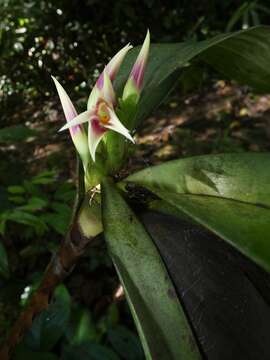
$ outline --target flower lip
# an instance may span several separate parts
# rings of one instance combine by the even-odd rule
[[[91,120],[91,125],[93,129],[94,132],[98,134],[104,134],[106,131],[107,133],[107,129],[100,124],[100,121],[98,117],[92,117]]]
[[[105,100],[101,99],[100,99],[97,104],[96,106],[96,110],[95,112],[101,124],[106,125],[110,122],[110,118],[111,118],[108,108],[109,108],[109,106]]]

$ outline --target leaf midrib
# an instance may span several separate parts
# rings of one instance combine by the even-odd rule
[[[266,210],[270,210],[270,204],[269,206],[265,204],[258,203],[254,203],[237,199],[228,197],[223,197],[214,195],[198,193],[181,193],[177,192],[167,191],[162,190],[162,191],[157,190],[153,190],[153,188],[147,187],[150,190],[159,196],[161,196],[158,194],[170,195],[174,195],[172,196],[179,195],[187,197],[190,196],[195,197],[210,198],[212,199],[213,198],[224,201],[230,201],[252,206],[262,208]]]

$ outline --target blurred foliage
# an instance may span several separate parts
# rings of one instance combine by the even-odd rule
[[[0,35],[0,95],[1,108],[6,108],[0,115],[8,120],[10,113],[14,111],[14,106],[21,108],[38,101],[44,102],[55,94],[50,78],[50,74],[58,75],[69,90],[74,88],[78,93],[75,98],[81,98],[87,95],[89,89],[107,59],[123,44],[130,42],[136,44],[140,43],[145,35],[146,27],[150,28],[153,41],[179,41],[186,39],[204,38],[225,30],[226,26],[232,29],[240,18],[247,10],[256,15],[256,23],[262,22],[267,14],[268,7],[264,9],[263,1],[244,2],[240,0],[228,0],[224,2],[210,0],[196,1],[170,1],[165,4],[160,0],[131,1],[127,0],[100,3],[96,0],[83,0],[79,2],[75,0],[67,2],[63,0],[45,1],[1,0]],[[234,21],[227,24],[230,19]]]
[[[60,344],[58,352],[62,359],[95,359],[109,359],[116,360],[122,357],[129,360],[138,359],[143,359],[143,353],[138,339],[133,333],[123,326],[118,325],[118,309],[113,305],[109,308],[105,316],[98,321],[94,322],[90,312],[84,307],[72,304],[70,295],[65,286],[61,285],[56,289],[54,298],[46,311],[39,315],[34,321],[31,329],[26,335],[23,341],[17,348],[15,355],[15,360],[28,358],[39,359],[59,359],[52,351],[57,343]]]
[[[25,237],[42,236],[49,231],[50,226],[55,231],[62,235],[66,234],[67,225],[71,215],[71,204],[74,197],[74,186],[69,183],[59,184],[58,188],[49,189],[49,185],[55,184],[55,177],[56,173],[53,171],[45,171],[33,177],[29,180],[24,180],[23,184],[9,186],[3,190],[3,197],[6,198],[6,202],[3,206],[0,216],[0,232],[3,236],[7,230],[7,223],[9,222],[26,225],[25,231],[21,232],[21,236]],[[48,188],[44,191],[45,185]],[[12,227],[9,232],[12,233]],[[19,230],[17,228],[15,232]]]
[[[152,42],[163,42],[204,39],[225,31],[235,30],[270,21],[268,1],[214,0],[172,1],[150,0],[125,0],[101,2],[97,0],[56,0],[52,1],[34,0],[0,0],[0,106],[1,110],[0,153],[0,341],[6,334],[7,330],[40,282],[42,274],[52,254],[57,249],[69,223],[74,195],[74,150],[68,136],[56,134],[63,117],[50,75],[56,75],[67,90],[79,109],[84,107],[91,87],[108,59],[122,46],[129,42],[135,45],[142,43],[147,27],[151,30]],[[136,335],[129,311],[125,302],[113,302],[111,296],[119,284],[110,259],[102,243],[83,258],[65,284],[57,289],[54,300],[46,312],[35,319],[33,326],[17,350],[15,359],[62,359],[69,360],[77,358],[86,359],[143,359],[142,350]],[[249,147],[246,132],[243,138],[233,137],[245,121],[252,126],[246,113],[236,106],[235,114],[224,106],[216,115],[217,126],[213,127],[213,121],[191,127],[180,127],[176,119],[176,125],[166,125],[159,115],[159,138],[150,138],[150,148],[142,138],[135,163],[145,156],[154,156],[153,162],[186,154],[225,151],[242,151]],[[179,93],[186,95],[199,90],[202,80],[208,79],[208,83],[213,86],[207,69],[196,68],[196,64],[185,74],[179,87],[164,109],[174,116],[174,111],[178,111]],[[158,146],[170,138],[169,149],[162,149]],[[211,101],[199,98],[199,94],[190,104]],[[169,126],[178,126],[171,136]],[[201,127],[208,128],[207,134],[201,134]],[[260,133],[255,131],[255,136],[261,139]],[[235,102],[239,102],[239,96],[234,96]],[[181,109],[186,107],[182,100]]]
[[[235,10],[230,19],[226,27],[226,31],[231,31],[237,24],[242,23],[242,29],[246,29],[252,26],[256,26],[262,23],[261,19],[266,16],[270,14],[270,9],[269,5],[265,6],[262,1],[254,0],[256,1],[247,1],[242,4]]]

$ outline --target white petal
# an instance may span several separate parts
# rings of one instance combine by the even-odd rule
[[[62,131],[70,128],[74,126],[79,125],[88,121],[89,121],[93,113],[92,112],[87,110],[88,111],[83,112],[65,124],[59,131]]]
[[[125,56],[127,53],[132,47],[130,44],[128,44],[120,50],[110,61],[107,65],[106,68],[108,74],[111,80],[112,81],[113,81],[123,61]]]
[[[125,56],[127,53],[132,47],[130,44],[128,44],[120,50],[110,61],[106,66],[105,68],[109,77],[111,81],[113,81],[123,61]],[[91,92],[88,99],[87,108],[89,110],[95,106],[97,102],[100,97],[100,91],[98,88],[97,84],[99,80],[99,78],[97,82]],[[103,76],[104,78],[104,74],[102,73],[99,77]]]
[[[95,127],[92,125],[94,125],[91,120],[89,123],[88,130],[88,144],[90,153],[93,160],[95,163],[95,155],[97,147],[100,142],[106,131],[96,131]],[[98,120],[97,121],[98,123]]]
[[[150,46],[150,33],[148,29],[142,46],[139,54],[135,62],[135,63],[140,62],[138,63],[143,62],[145,64],[147,60],[149,52]]]
[[[139,99],[140,93],[142,89],[143,82],[146,66],[146,64],[148,59],[150,44],[150,35],[149,30],[148,30],[143,44],[131,71],[129,78],[124,88],[122,97],[124,101],[129,97],[133,95],[137,96],[134,99],[136,103]]]
[[[101,96],[101,92],[96,85],[95,85],[92,90],[89,96],[87,105],[87,109],[89,110],[94,109],[98,101]]]
[[[60,99],[63,109],[67,121],[73,120],[72,119],[77,116],[77,113],[73,104],[66,92],[59,82],[58,82],[56,78],[52,76],[52,78],[54,82]]]
[[[115,94],[112,83],[106,69],[104,69],[103,74],[103,82],[102,87],[100,90],[97,85],[95,85],[90,94],[89,99],[88,97],[87,109],[89,110],[94,109],[98,101],[101,99],[105,100],[106,102],[112,106],[115,104]]]
[[[62,105],[65,115],[67,122],[65,126],[68,126],[69,128],[72,140],[81,158],[83,163],[84,169],[86,169],[89,162],[90,157],[89,153],[87,136],[83,127],[79,126],[73,126],[74,120],[77,119],[77,113],[69,97],[63,88],[57,80],[53,77],[52,77],[57,89]]]
[[[104,76],[103,87],[101,91],[101,95],[103,98],[107,103],[112,105],[115,104],[115,94],[112,83],[106,69],[104,69]]]
[[[131,141],[131,142],[135,143],[134,139],[133,139],[128,130],[120,121],[116,115],[114,111],[109,108],[108,109],[110,117],[110,123],[105,125],[104,126],[104,127],[112,130],[117,132],[121,134]]]

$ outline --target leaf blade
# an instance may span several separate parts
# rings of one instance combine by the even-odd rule
[[[143,345],[147,359],[157,358],[161,359],[200,359],[200,354],[188,323],[163,264],[156,249],[141,223],[137,219],[129,207],[110,183],[106,182],[102,184],[103,208],[103,216],[105,236],[111,254],[128,299]],[[127,225],[129,230],[127,239]]]
[[[249,29],[232,33],[222,34],[210,39],[198,42],[190,41],[181,43],[165,44],[155,44],[151,45],[148,64],[146,70],[143,91],[138,106],[136,117],[135,126],[148,116],[164,99],[177,83],[182,69],[190,64],[188,63],[198,57],[201,61],[206,62],[227,76],[248,85],[261,92],[269,92],[270,88],[270,74],[268,65],[270,61],[270,26],[257,26]],[[119,97],[121,97],[123,87],[140,48],[136,47],[128,53],[122,65],[114,84]]]
[[[242,154],[227,154],[200,156],[168,162],[164,164],[145,169],[129,176],[125,181],[132,182],[145,187],[157,195],[221,237],[268,271],[270,271],[270,247],[267,240],[267,235],[270,230],[270,171],[270,157],[268,153],[263,154],[253,153],[244,153]]]

